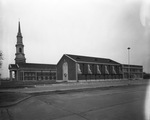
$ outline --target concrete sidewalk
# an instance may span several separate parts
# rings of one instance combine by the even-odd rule
[[[92,81],[86,82],[70,83],[63,83],[57,84],[41,85],[37,85],[32,88],[28,88],[12,89],[6,89],[0,90],[2,92],[18,92],[30,94],[33,93],[50,92],[54,91],[58,91],[73,90],[81,89],[94,88],[108,87],[117,86],[133,85],[148,84],[149,82],[149,80],[131,80],[133,81],[129,80],[104,80],[106,81],[102,80],[104,81],[96,81],[90,82]]]

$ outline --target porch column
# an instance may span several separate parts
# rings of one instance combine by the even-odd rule
[[[35,76],[36,82],[38,80],[37,77],[37,72],[35,72]]]
[[[16,70],[15,73],[15,80],[18,81],[19,79],[18,73],[19,75],[18,70]]]
[[[12,81],[12,70],[9,71],[10,77],[10,81]]]
[[[80,82],[78,80],[78,68],[77,64],[79,63],[75,63],[76,65],[76,82]]]
[[[22,78],[24,82],[24,71],[23,72],[23,77],[22,75],[23,78]]]

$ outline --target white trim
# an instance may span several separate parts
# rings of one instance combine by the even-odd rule
[[[64,54],[65,56],[69,58],[75,62],[78,62],[76,60],[66,54]]]

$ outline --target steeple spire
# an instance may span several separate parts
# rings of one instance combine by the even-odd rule
[[[26,61],[25,55],[24,52],[24,47],[22,39],[23,39],[21,32],[20,21],[18,23],[18,27],[17,40],[16,48],[16,52],[15,56],[16,54],[15,62],[16,64],[21,63],[25,63]]]
[[[22,37],[20,24],[20,20],[18,23],[18,32],[17,36],[18,36]]]
[[[21,33],[20,24],[20,20],[19,22],[19,31],[17,32]]]

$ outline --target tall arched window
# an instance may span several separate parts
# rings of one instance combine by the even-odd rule
[[[20,49],[19,47],[19,53],[23,52],[22,51],[21,47]]]
[[[82,74],[81,68],[79,63],[78,65],[77,63],[77,68],[78,74]]]
[[[67,81],[68,79],[68,63],[66,62],[64,62],[62,67],[63,71],[63,80]]]

